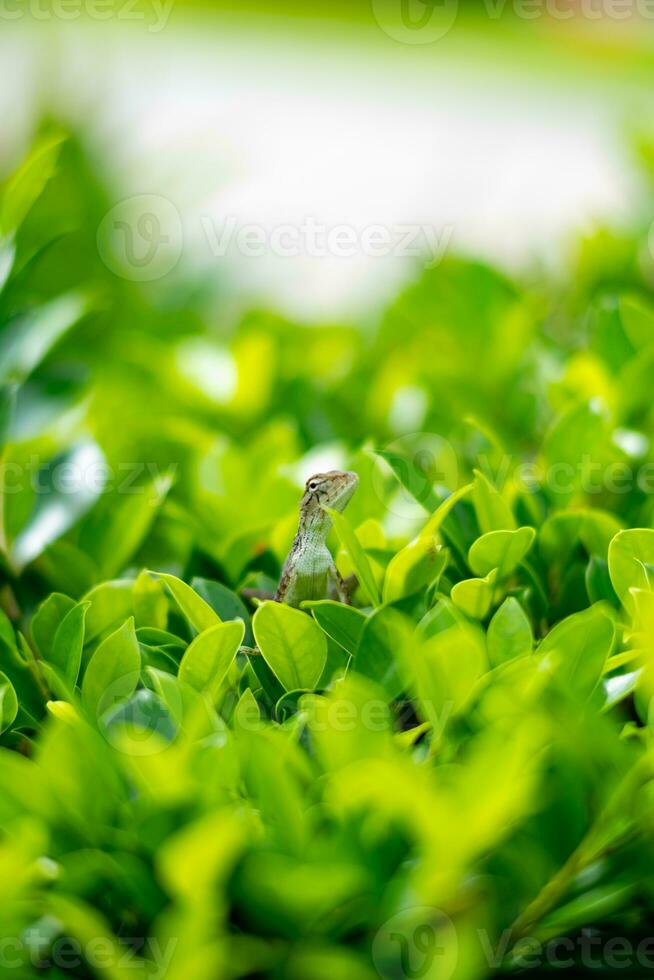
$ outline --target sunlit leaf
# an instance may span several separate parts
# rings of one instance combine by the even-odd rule
[[[118,623],[123,622],[133,613],[134,605],[133,593],[134,587],[134,581],[127,579],[118,579],[104,582],[94,587],[83,596],[83,600],[90,603],[85,622],[85,642],[89,643]]]
[[[62,134],[51,134],[40,139],[25,160],[7,182],[3,190],[0,206],[0,234],[7,235],[13,232],[18,228],[54,173],[63,139]]]
[[[558,660],[557,675],[562,683],[581,698],[588,697],[600,681],[606,661],[613,647],[615,631],[612,621],[602,610],[602,606],[597,606],[567,618],[555,626],[538,647],[538,653],[542,656],[555,654]]]
[[[55,634],[49,661],[61,674],[71,687],[75,685],[79,674],[84,643],[84,625],[86,614],[91,604],[87,601],[79,603],[70,610],[61,621]]]
[[[530,622],[519,602],[513,597],[508,597],[495,613],[488,627],[487,642],[489,661],[493,667],[521,656],[531,653],[533,646],[533,635]]]
[[[531,548],[536,536],[533,528],[527,527],[522,527],[515,530],[500,530],[487,532],[477,539],[471,547],[469,553],[469,562],[471,570],[478,576],[484,576],[496,568],[498,578],[503,578],[514,571]]]
[[[35,505],[26,525],[18,535],[11,546],[10,557],[13,567],[19,571],[35,559],[52,543],[76,523],[94,504],[102,492],[106,477],[103,454],[94,442],[86,442],[66,451],[50,462],[37,479],[38,493]]]
[[[221,622],[220,618],[210,605],[193,589],[187,584],[175,576],[169,574],[152,572],[165,582],[179,607],[191,626],[195,631],[200,632]]]
[[[368,558],[346,516],[330,508],[324,508],[331,518],[342,546],[346,549],[360,585],[366,593],[371,603],[376,606],[380,604],[381,598]]]
[[[256,642],[266,662],[286,690],[311,689],[316,685],[323,671],[327,654],[327,641],[321,629],[309,615],[284,604],[266,600],[257,610],[253,618],[253,629]]]
[[[9,728],[16,718],[18,711],[18,701],[15,689],[12,683],[5,673],[0,672],[0,732],[4,731]]]
[[[411,645],[413,632],[410,620],[402,613],[393,607],[383,606],[377,610],[366,620],[352,666],[353,670],[376,682],[392,697],[397,695],[403,688],[404,684],[401,672],[403,651]]]
[[[476,619],[484,619],[488,613],[493,602],[495,582],[497,578],[497,571],[493,570],[483,578],[473,578],[462,580],[454,585],[451,592],[451,599],[458,608],[469,616]]]
[[[349,654],[354,655],[358,647],[362,631],[366,621],[366,616],[357,609],[332,600],[317,600],[303,603],[302,607],[310,611],[324,632]]]
[[[82,694],[84,706],[92,715],[99,716],[132,694],[138,683],[141,664],[140,652],[134,629],[134,621],[130,619],[101,643],[93,655],[86,669],[82,684]]]
[[[167,474],[157,478],[130,488],[130,492],[119,495],[118,499],[112,502],[112,509],[104,518],[101,525],[93,528],[93,554],[103,577],[110,578],[123,570],[147,534],[172,484],[172,476]]]
[[[196,636],[185,652],[179,667],[178,678],[198,691],[209,690],[212,697],[216,700],[221,685],[244,638],[245,627],[241,620],[215,624]]]
[[[383,602],[389,603],[419,591],[439,578],[447,564],[449,553],[427,535],[420,535],[398,552],[391,560],[386,570],[383,589]]]
[[[19,316],[5,327],[2,348],[0,352],[0,382],[21,381],[30,375],[59,340],[90,310],[89,300],[81,295],[72,293],[53,300]]]
[[[608,553],[608,566],[613,588],[627,610],[631,612],[633,608],[633,603],[630,597],[630,590],[634,588],[654,590],[654,530],[646,528],[622,530],[611,541]]]

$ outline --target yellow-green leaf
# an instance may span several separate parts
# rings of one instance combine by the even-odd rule
[[[243,640],[245,629],[244,624],[240,619],[214,625],[205,630],[194,639],[185,652],[179,667],[178,677],[199,692],[208,690],[215,701],[217,697],[222,683],[234,659]]]

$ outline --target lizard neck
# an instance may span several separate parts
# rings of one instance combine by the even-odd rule
[[[319,513],[301,514],[296,539],[305,542],[312,542],[324,544],[328,533],[332,525],[331,519],[322,511]]]

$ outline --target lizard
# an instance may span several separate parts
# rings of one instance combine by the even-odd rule
[[[331,598],[335,597],[346,604],[349,600],[348,590],[339,573],[326,543],[326,537],[332,525],[331,519],[323,508],[328,507],[338,511],[343,511],[356,491],[359,480],[357,474],[349,471],[334,470],[313,475],[307,480],[304,493],[300,503],[300,518],[297,532],[283,567],[274,600],[297,607],[305,600]]]
[[[298,529],[283,566],[277,589],[273,595],[244,590],[243,594],[255,599],[271,598],[275,601],[297,607],[305,600],[330,598],[334,596],[349,605],[349,583],[343,582],[325,541],[332,524],[331,518],[323,508],[329,507],[340,512],[344,510],[358,487],[358,474],[350,471],[334,470],[315,474],[306,481],[304,493],[301,499]],[[260,654],[259,648],[242,646],[240,651],[251,656]]]

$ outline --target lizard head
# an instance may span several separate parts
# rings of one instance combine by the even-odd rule
[[[359,480],[357,473],[349,471],[332,470],[324,473],[315,474],[307,480],[301,504],[301,514],[320,522],[325,516],[323,508],[328,507],[339,511],[343,511],[356,490]]]

